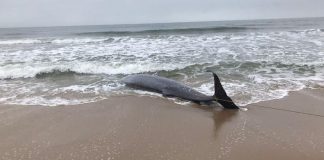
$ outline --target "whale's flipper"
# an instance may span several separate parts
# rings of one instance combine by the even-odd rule
[[[214,72],[210,71],[207,71],[212,73],[214,77],[214,94],[213,96],[217,102],[221,104],[224,108],[231,109],[239,109],[239,107],[235,105],[231,98],[227,96],[227,94],[222,85],[218,77]]]

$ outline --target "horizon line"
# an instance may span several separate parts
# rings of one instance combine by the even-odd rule
[[[14,29],[33,28],[43,28],[68,27],[83,27],[90,26],[88,27],[95,26],[111,26],[130,25],[140,25],[159,24],[167,24],[186,23],[194,23],[213,22],[223,22],[240,21],[244,21],[263,20],[278,20],[283,19],[281,20],[288,19],[298,19],[317,18],[324,18],[324,16],[312,16],[308,17],[292,17],[274,18],[266,18],[248,19],[237,19],[219,20],[215,20],[197,21],[177,21],[171,22],[173,21],[165,22],[156,22],[148,23],[150,22],[129,23],[125,23],[107,24],[89,24],[71,25],[60,25],[54,26],[56,25],[50,26],[33,26],[15,27],[1,27],[0,25],[0,29]]]

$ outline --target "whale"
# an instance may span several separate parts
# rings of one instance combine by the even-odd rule
[[[211,104],[214,102],[221,104],[224,108],[229,109],[240,109],[227,94],[224,89],[222,85],[218,76],[213,72],[209,71],[207,72],[211,72],[214,78],[214,95],[210,96],[200,92],[187,85],[181,83],[175,80],[167,78],[154,75],[144,74],[135,74],[124,77],[121,81],[126,84],[126,86],[137,89],[159,93],[166,97],[174,97],[194,102],[200,104]]]

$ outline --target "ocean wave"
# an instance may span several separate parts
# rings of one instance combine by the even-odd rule
[[[221,27],[202,28],[190,28],[170,29],[163,29],[151,30],[131,31],[115,31],[95,32],[89,32],[79,33],[76,35],[90,35],[94,36],[107,35],[149,35],[168,34],[178,34],[197,33],[201,33],[220,32],[230,32],[241,31],[250,30],[254,30],[257,28],[241,27],[237,27],[233,26],[231,27],[223,26],[219,26]]]
[[[22,39],[4,40],[0,40],[0,45],[9,45],[26,44],[77,44],[96,43],[106,43],[113,42],[114,40],[114,38],[82,38],[78,37],[80,38],[69,38],[47,39]]]
[[[234,32],[245,31],[250,30],[248,31],[254,30],[249,34],[254,35],[256,31],[260,30],[256,28],[240,27],[215,27],[213,28],[195,28],[173,29],[150,30],[138,31],[118,31],[96,32],[91,32],[77,33],[77,35],[81,35],[79,37],[55,38],[56,37],[46,38],[22,39],[11,39],[5,40],[7,39],[0,40],[0,45],[6,45],[29,44],[80,44],[103,43],[108,43],[132,40],[132,37],[126,37],[124,36],[143,35],[162,35],[166,34],[171,36],[168,37],[171,40],[178,34],[202,33],[221,32]],[[304,30],[299,30],[283,31],[277,32],[275,31],[262,34],[261,35],[269,36],[274,35],[274,36],[279,35],[298,36],[299,33],[300,35],[307,34],[323,34],[323,29],[306,29]],[[240,36],[236,37],[231,37],[231,40],[241,40],[247,38],[244,36]],[[221,34],[217,36],[222,37]]]
[[[101,64],[103,65],[93,63],[83,62],[77,62],[77,63],[61,65],[55,65],[49,66],[45,65],[39,66],[34,66],[12,65],[8,65],[4,67],[0,67],[0,79],[9,79],[26,78],[30,78],[34,77],[39,78],[53,76],[67,75],[74,74],[107,74],[111,75],[120,74],[129,74],[149,72],[159,71],[163,70],[167,71],[184,68],[185,66],[174,64],[163,64],[165,65],[151,63],[149,64],[125,64],[117,65]]]
[[[90,43],[107,42],[111,41],[114,39],[112,38],[68,38],[64,39],[55,39],[51,41],[49,41],[49,43],[58,44],[77,44]]]
[[[51,105],[64,105],[86,103],[91,99],[100,98],[106,98],[117,93],[123,94],[128,93],[126,87],[120,84],[120,79],[126,75],[140,73],[154,74],[178,80],[193,87],[198,90],[209,95],[213,95],[213,80],[210,74],[205,73],[206,68],[218,73],[228,94],[241,105],[283,97],[290,91],[307,88],[323,86],[324,70],[323,29],[299,29],[273,30],[261,31],[243,27],[243,28],[188,29],[180,30],[156,30],[128,32],[91,32],[81,36],[72,35],[57,37],[32,37],[34,38],[0,40],[0,67],[0,91],[2,95],[0,103],[5,103]],[[215,34],[189,34],[192,33],[204,33],[206,32],[224,32]],[[139,92],[138,95],[147,95],[147,93]],[[130,34],[136,36],[123,36]],[[156,36],[154,34],[166,34]],[[186,33],[181,35],[177,33]]]
[[[40,96],[35,96],[33,97],[25,98],[17,100],[11,101],[6,102],[6,104],[19,105],[26,105],[31,106],[29,105],[51,106],[70,105],[75,105],[88,103],[95,102],[100,100],[102,100],[97,98],[87,99],[66,99],[58,97],[51,98],[47,98]],[[1,99],[0,101],[1,103]]]
[[[229,32],[233,33],[237,32],[252,31],[252,33],[262,31],[262,28],[245,27],[239,26],[225,27],[227,26],[219,26],[221,27],[200,28],[189,28],[169,29],[145,30],[135,31],[113,31],[93,32],[88,32],[78,33],[75,35],[84,36],[122,36],[143,35],[168,35],[187,34],[191,34],[200,33],[198,34],[205,33],[217,33],[222,32],[226,33]],[[285,33],[289,32],[294,33],[323,33],[324,29],[314,28],[310,28],[312,29],[293,30],[287,31],[280,31],[280,33]],[[275,33],[278,31],[271,31],[270,29],[270,33]]]
[[[287,32],[292,33],[301,34],[299,33],[304,34],[322,34],[322,33],[324,30],[324,29],[316,28],[312,28],[308,29],[296,30],[291,30]],[[282,31],[282,33],[285,33],[285,31]]]
[[[45,71],[42,71],[38,73],[36,73],[34,77],[39,78],[43,78],[55,76],[70,76],[68,75],[79,74],[76,72],[72,71],[68,69],[62,69],[64,70],[54,69],[56,68],[49,70]]]
[[[33,44],[42,43],[42,41],[37,39],[15,39],[13,40],[0,40],[0,45],[6,45],[21,44]]]

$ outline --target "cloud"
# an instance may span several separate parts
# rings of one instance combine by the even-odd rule
[[[223,20],[246,19],[278,18],[291,17],[309,17],[324,16],[324,11],[321,7],[324,6],[324,0],[246,0],[242,1],[238,0],[151,0],[71,0],[67,1],[63,0],[1,0],[0,5],[0,27],[46,26],[73,25],[119,24],[124,23],[150,23],[165,22],[188,21],[206,21]]]

